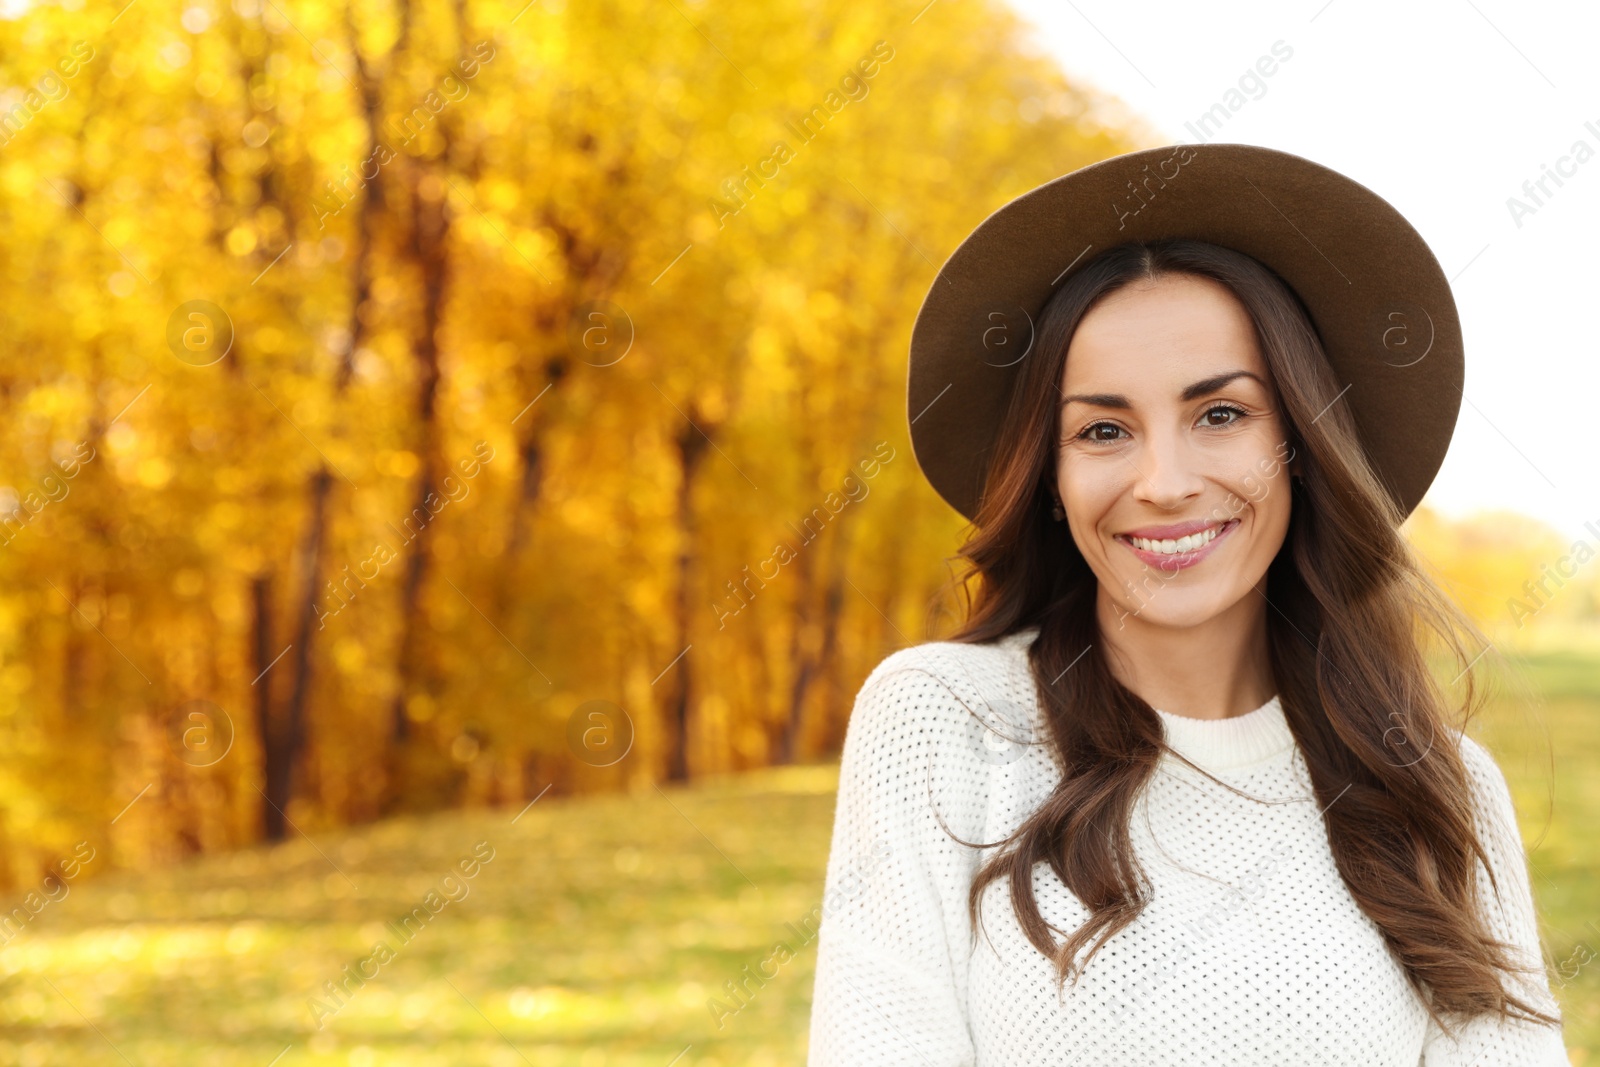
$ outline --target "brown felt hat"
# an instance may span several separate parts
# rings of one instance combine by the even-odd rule
[[[1350,406],[1370,461],[1406,516],[1432,483],[1452,437],[1462,397],[1463,351],[1458,315],[1448,279],[1422,237],[1393,206],[1354,180],[1294,154],[1243,144],[1171,145],[1120,155],[1060,176],[1010,201],[987,217],[946,260],[924,299],[911,336],[908,401],[913,451],[924,474],[942,497],[970,520],[977,512],[989,460],[1021,365],[1031,347],[1038,313],[1071,272],[1119,243],[1181,237],[1202,240],[1248,254],[1278,274],[1303,300]]]

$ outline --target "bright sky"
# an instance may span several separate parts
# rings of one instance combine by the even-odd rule
[[[1069,75],[1118,97],[1168,142],[1244,142],[1292,152],[1346,173],[1395,205],[1423,235],[1452,280],[1467,349],[1465,398],[1449,454],[1425,502],[1448,515],[1508,507],[1543,519],[1569,535],[1600,546],[1600,357],[1600,68],[1592,53],[1600,37],[1600,3],[1538,5],[1497,0],[1331,0],[1188,2],[1164,0],[1010,0]],[[1279,41],[1293,52],[1222,127],[1204,136],[1188,129]],[[1559,165],[1570,173],[1534,206],[1521,187]],[[1535,208],[1517,222],[1506,202],[1514,195]]]

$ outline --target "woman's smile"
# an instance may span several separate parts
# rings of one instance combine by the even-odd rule
[[[1172,571],[1194,566],[1210,556],[1240,522],[1236,518],[1220,522],[1204,520],[1167,527],[1150,527],[1112,536],[1143,562],[1162,570]]]

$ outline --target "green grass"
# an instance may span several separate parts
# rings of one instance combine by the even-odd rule
[[[677,791],[568,800],[544,798],[512,823],[514,812],[462,812],[412,819],[203,860],[162,874],[87,881],[48,907],[0,954],[0,1064],[147,1065],[189,1064],[266,1066],[288,1046],[279,1067],[313,1064],[666,1065],[690,1045],[682,1064],[785,1064],[799,1062],[810,999],[814,942],[720,1030],[706,1003],[723,984],[766,956],[786,921],[798,921],[819,903],[838,770],[826,766],[765,772]],[[414,908],[483,840],[495,853],[405,945],[385,924]],[[370,956],[379,938],[391,944],[395,955],[330,1018],[319,1020],[311,1002],[349,964]]]
[[[80,880],[0,951],[0,1064],[269,1066],[317,1064],[666,1067],[688,1047],[679,1065],[802,1065],[815,954],[812,941],[741,1012],[717,1027],[706,1002],[818,904],[831,826],[836,767],[822,766],[764,772],[678,790],[572,800],[545,798],[512,822],[513,812],[461,812],[404,820],[221,856],[155,874]],[[1501,699],[1472,730],[1494,750],[1514,788],[1543,918],[1547,953],[1576,977],[1559,985],[1573,1063],[1600,1061],[1600,785],[1600,663],[1548,656],[1530,664],[1530,677],[1549,702],[1531,714],[1527,699]],[[405,944],[385,924],[419,905],[481,840],[495,855]],[[395,953],[318,1028],[313,1000],[382,938]],[[1597,957],[1579,968],[1585,947]]]
[[[1493,751],[1511,787],[1529,860],[1546,955],[1553,969],[1552,985],[1564,1008],[1566,1040],[1573,1063],[1600,1064],[1600,830],[1600,661],[1569,654],[1548,654],[1524,659],[1522,669],[1509,679],[1469,732]]]

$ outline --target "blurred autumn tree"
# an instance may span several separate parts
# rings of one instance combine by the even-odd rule
[[[126,7],[10,4],[0,29],[0,399],[7,429],[0,452],[0,879],[27,880],[85,838],[126,866],[414,809],[459,804],[522,805],[545,789],[598,789],[816,756],[837,747],[855,683],[890,648],[920,638],[960,521],[920,483],[905,435],[904,350],[921,297],[942,259],[988,211],[1040,181],[1137,145],[1123,123],[1030,50],[1015,18],[996,2],[697,5],[689,0],[588,2],[140,0]],[[568,722],[591,699],[624,708],[635,734],[627,757],[606,768],[576,757]]]

